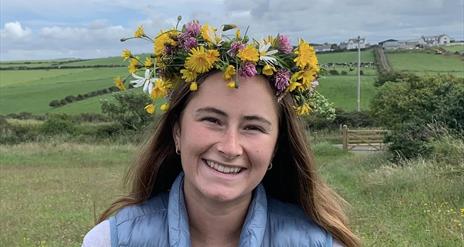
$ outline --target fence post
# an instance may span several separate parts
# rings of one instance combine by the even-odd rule
[[[342,138],[343,146],[343,150],[346,151],[348,150],[348,129],[347,125],[343,125],[342,132]]]

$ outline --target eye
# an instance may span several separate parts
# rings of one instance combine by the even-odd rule
[[[221,125],[221,123],[219,119],[212,117],[205,117],[200,120],[203,121],[214,124]]]
[[[266,133],[266,131],[263,127],[256,125],[248,125],[243,129],[250,131],[256,131],[264,133]]]

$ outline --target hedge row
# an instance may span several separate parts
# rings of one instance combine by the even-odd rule
[[[1,67],[0,66],[0,70],[40,70],[59,69],[72,69],[91,68],[105,68],[122,67],[126,67],[126,65],[112,64],[108,65],[90,65],[70,66],[64,66],[60,65],[48,66],[41,66],[35,67],[21,66]]]
[[[67,96],[62,99],[59,99],[53,100],[49,102],[49,106],[54,108],[63,106],[70,103],[77,101],[80,101],[88,98],[106,94],[113,92],[119,91],[118,87],[113,86],[111,87],[97,90],[89,92],[90,93],[81,94],[75,95],[77,96],[71,95]]]
[[[60,114],[58,115],[67,115],[66,118],[76,123],[91,123],[106,122],[110,122],[111,120],[108,116],[98,113],[83,113],[74,115]],[[49,113],[41,115],[34,114],[26,112],[21,112],[19,113],[12,113],[4,115],[0,115],[0,118],[7,119],[30,120],[34,120],[45,121],[57,114],[49,114]]]

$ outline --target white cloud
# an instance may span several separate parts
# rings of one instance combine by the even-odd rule
[[[129,0],[66,0],[43,0],[39,1],[19,0],[2,0],[1,17],[4,28],[0,30],[2,59],[13,59],[16,54],[44,56],[51,54],[55,57],[60,55],[64,56],[93,57],[119,54],[121,49],[128,48],[135,52],[151,51],[151,44],[136,40],[120,43],[119,38],[130,36],[138,25],[143,25],[147,34],[154,36],[161,29],[171,28],[176,24],[178,14],[183,17],[182,24],[194,19],[216,26],[226,23],[236,23],[243,31],[249,26],[249,35],[256,38],[279,33],[289,35],[294,42],[300,37],[310,42],[339,42],[358,35],[366,37],[369,43],[389,38],[404,39],[412,39],[424,35],[432,35],[445,33],[459,40],[464,39],[464,12],[463,0],[408,0],[396,1],[374,0],[348,0],[344,1],[326,0],[303,1],[299,0],[216,0],[207,2],[199,0],[174,0],[164,1],[142,0],[137,1]]]
[[[30,35],[31,34],[31,30],[27,27],[23,28],[20,22],[9,22],[5,24],[3,29],[1,30],[0,31],[1,39],[14,39],[14,40],[18,39],[22,39]]]

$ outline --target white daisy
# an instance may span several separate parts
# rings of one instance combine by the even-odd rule
[[[265,63],[275,65],[277,64],[277,60],[273,57],[271,57],[279,51],[277,50],[272,50],[268,51],[272,44],[263,40],[258,43],[259,45],[258,51],[260,55],[260,60],[264,61]]]
[[[146,69],[145,73],[145,77],[143,77],[139,76],[134,73],[132,73],[132,76],[137,80],[134,80],[130,81],[130,84],[134,87],[139,87],[143,86],[143,91],[149,94],[152,92],[153,88],[153,83],[155,80],[155,78],[152,78],[150,77],[151,73],[150,69]]]

